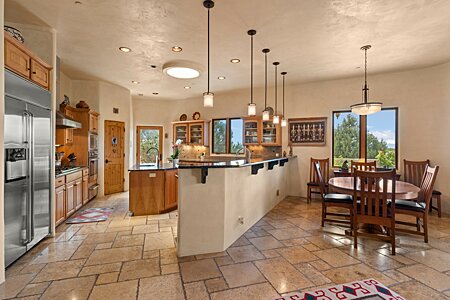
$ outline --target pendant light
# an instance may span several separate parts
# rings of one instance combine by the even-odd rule
[[[262,51],[265,55],[265,96],[264,109],[262,114],[262,118],[264,121],[268,121],[270,118],[270,113],[268,109],[267,108],[267,66],[267,55],[270,51],[270,49],[266,49],[268,48],[262,50]]]
[[[280,122],[280,116],[278,115],[277,108],[277,96],[278,92],[277,85],[277,77],[278,73],[277,69],[279,64],[281,63],[277,62],[274,62],[273,64],[275,67],[275,104],[273,120],[273,124],[279,124]]]
[[[214,2],[211,0],[206,0],[203,2],[203,6],[208,9],[208,39],[207,37],[208,43],[207,49],[208,55],[208,83],[207,88],[208,86],[207,92],[203,93],[204,105],[204,107],[213,107],[214,95],[210,90],[210,9],[214,7]]]
[[[285,75],[288,73],[286,72],[281,72],[281,73],[283,80],[283,88],[282,92],[283,98],[283,107],[282,112],[283,110],[283,116],[281,122],[281,127],[285,127],[287,126],[287,122],[285,118]]]
[[[253,38],[256,33],[256,30],[252,30],[254,29],[248,31],[248,35],[250,35],[251,39],[251,101],[248,105],[248,115],[251,116],[255,116],[256,114],[256,105],[257,104],[253,103]]]
[[[355,104],[351,106],[351,109],[353,113],[360,115],[369,115],[381,111],[382,107],[382,103],[380,102],[369,102],[368,99],[368,93],[369,89],[367,83],[367,52],[371,47],[371,45],[366,45],[360,48],[360,49],[364,51],[365,53],[365,81],[363,89],[362,88],[363,94],[363,102],[361,103]]]

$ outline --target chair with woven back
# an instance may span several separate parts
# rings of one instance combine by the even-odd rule
[[[320,162],[316,162],[314,165],[315,169],[315,172],[319,182],[319,186],[322,200],[322,214],[321,225],[323,228],[325,222],[349,224],[352,229],[353,211],[353,198],[351,195],[339,194],[332,194],[328,193],[328,188],[324,179],[322,171]],[[328,212],[327,208],[334,207],[348,209],[349,213],[332,212]],[[336,218],[332,219],[328,218],[328,216],[337,216],[342,218]]]
[[[395,195],[396,177],[395,170],[378,172],[374,171],[361,171],[356,169],[354,172],[354,193],[353,197],[354,213],[353,229],[354,243],[354,248],[357,249],[357,241],[358,235],[377,237],[383,240],[391,243],[392,255],[395,255],[395,207],[389,207],[390,200],[395,201]],[[363,232],[358,229],[359,224],[377,225],[387,229],[384,234],[369,233]],[[392,188],[389,193],[389,186]]]
[[[352,159],[351,164],[351,172],[352,170],[352,173],[355,168],[360,171],[376,171],[376,161],[370,162],[365,162],[353,161]]]
[[[319,194],[321,193],[319,185],[319,181],[315,169],[314,165],[318,162],[320,165],[322,171],[322,175],[327,187],[328,187],[329,173],[329,158],[323,159],[310,158],[310,179],[308,183],[307,184],[307,203],[311,203],[311,198],[312,194]]]
[[[421,182],[425,171],[428,165],[430,165],[430,160],[428,159],[424,161],[412,161],[404,159],[404,181],[415,185],[420,187]],[[440,218],[442,213],[441,192],[437,191],[438,190],[433,190],[431,201],[429,207],[430,213],[434,208],[438,213],[438,217]],[[437,207],[433,207],[433,198],[436,198],[437,203]]]
[[[419,196],[417,201],[404,200],[398,199],[395,202],[395,209],[397,214],[407,215],[415,217],[419,222],[396,221],[396,224],[416,227],[416,230],[401,228],[397,228],[398,231],[424,236],[425,243],[429,242],[428,241],[428,209],[431,204],[432,195],[434,186],[437,176],[439,170],[439,166],[433,167],[427,165],[423,175],[419,186],[420,188]],[[423,233],[421,230],[423,227]]]

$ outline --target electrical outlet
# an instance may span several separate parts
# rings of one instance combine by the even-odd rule
[[[244,217],[240,216],[238,217],[238,221],[242,226],[244,223]]]
[[[276,196],[280,196],[278,195],[280,194],[278,189],[277,188],[276,195]]]

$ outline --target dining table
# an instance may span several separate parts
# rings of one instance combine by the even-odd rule
[[[413,200],[417,198],[419,194],[420,188],[410,183],[398,180],[395,180],[395,198],[405,200]],[[329,180],[328,184],[331,191],[344,194],[353,195],[354,191],[354,177],[334,177]],[[389,180],[387,190],[388,193],[392,193],[392,180]],[[360,188],[360,184],[357,181],[357,189]]]

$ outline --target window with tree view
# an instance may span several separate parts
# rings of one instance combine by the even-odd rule
[[[391,108],[389,109],[384,109],[380,112],[366,116],[359,116],[348,111],[339,111],[333,112],[333,166],[340,167],[345,160],[349,161],[354,160],[377,161],[378,167],[385,167],[392,168],[397,166],[397,108]],[[366,147],[361,147],[361,145],[366,145]]]
[[[234,154],[240,151],[243,147],[243,120],[239,118],[232,118],[228,119],[217,119],[213,120],[212,125],[212,130],[213,134],[212,139],[212,153],[217,154]]]

